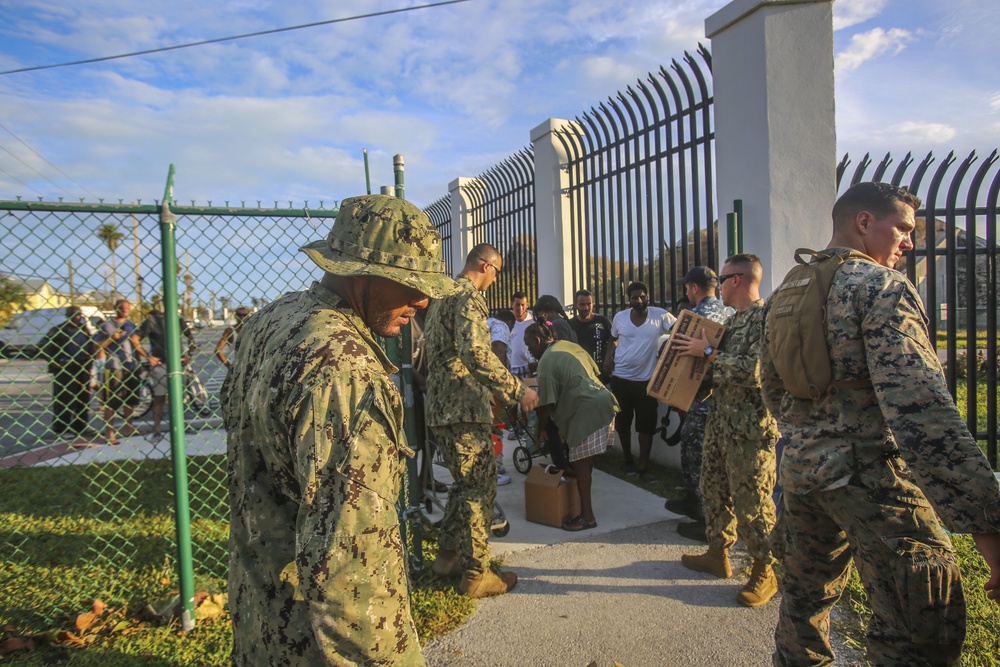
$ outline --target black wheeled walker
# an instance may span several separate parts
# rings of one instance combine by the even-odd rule
[[[523,474],[528,474],[533,464],[533,459],[548,456],[549,452],[545,445],[539,445],[536,433],[537,422],[532,419],[526,425],[515,428],[518,443],[513,452],[513,463],[516,470]],[[507,411],[510,424],[518,424],[520,420],[517,411],[517,406],[508,406]]]

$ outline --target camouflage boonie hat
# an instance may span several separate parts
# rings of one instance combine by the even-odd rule
[[[440,235],[423,212],[408,202],[388,195],[366,195],[343,200],[336,219],[327,238],[309,244],[301,248],[321,269],[337,276],[379,276],[415,289],[431,298],[444,298],[457,292],[457,284],[445,273],[446,267],[442,258],[442,244]]]

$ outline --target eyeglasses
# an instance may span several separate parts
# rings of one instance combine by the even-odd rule
[[[736,273],[722,274],[718,276],[719,285],[721,286],[723,284],[728,280],[736,276],[743,276],[745,273],[740,272]]]
[[[501,269],[491,262],[482,257],[478,257],[478,260],[483,262],[493,268],[495,272],[497,277],[501,274]]]

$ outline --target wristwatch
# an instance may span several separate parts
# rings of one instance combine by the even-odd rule
[[[712,346],[708,346],[704,348],[704,356],[707,357],[711,356],[715,351],[715,348]]]

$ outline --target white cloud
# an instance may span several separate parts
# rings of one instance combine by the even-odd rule
[[[959,134],[955,127],[942,123],[916,121],[904,121],[890,126],[883,134],[887,143],[903,146],[944,145],[951,141]]]
[[[880,14],[889,0],[837,0],[833,4],[833,24],[834,30],[838,30],[862,23]]]
[[[858,68],[868,60],[888,54],[894,55],[900,53],[914,38],[913,34],[906,30],[895,28],[886,31],[881,28],[876,28],[867,32],[854,35],[849,44],[842,52],[836,55],[835,62],[835,69],[838,74],[844,74]]]
[[[991,110],[996,111],[1000,111],[1000,91],[999,91],[992,94],[989,99],[988,104]]]

